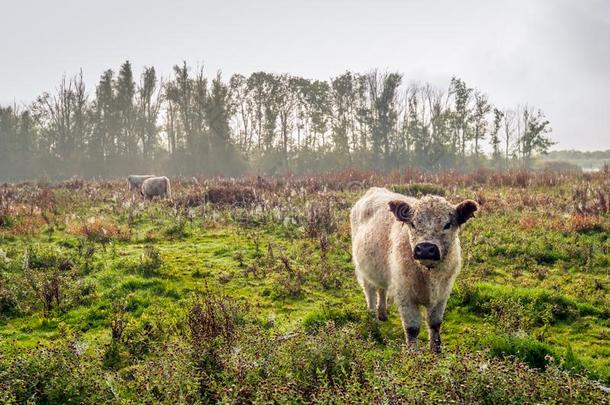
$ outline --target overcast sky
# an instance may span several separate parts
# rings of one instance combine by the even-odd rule
[[[166,77],[173,65],[185,60],[194,66],[203,65],[210,76],[221,68],[225,76],[261,70],[327,79],[347,70],[363,72],[376,68],[400,71],[406,81],[427,81],[446,88],[452,75],[463,78],[469,86],[477,87],[487,93],[493,103],[502,107],[528,103],[543,110],[551,122],[557,149],[610,149],[610,0],[507,0],[502,2],[485,0],[420,1],[258,0],[175,0],[171,1],[141,0],[23,0],[17,1],[1,0],[0,15],[0,104],[28,103],[43,91],[54,89],[63,74],[72,75],[83,69],[90,93],[104,69],[117,68],[126,59],[132,62],[138,75],[142,65],[153,65]]]

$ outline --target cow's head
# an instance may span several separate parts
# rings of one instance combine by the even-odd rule
[[[434,196],[426,196],[413,203],[408,203],[401,200],[396,200],[389,203],[390,209],[396,218],[407,226],[414,259],[427,267],[435,267],[445,259],[447,253],[458,236],[458,232],[462,225],[470,219],[478,208],[478,204],[472,200],[465,200],[456,205],[452,205],[442,197]]]

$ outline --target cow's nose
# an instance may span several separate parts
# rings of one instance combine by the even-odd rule
[[[432,243],[427,242],[423,242],[416,245],[414,251],[414,258],[420,260],[440,260],[440,252],[438,246]]]

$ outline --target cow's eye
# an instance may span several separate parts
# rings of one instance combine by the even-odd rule
[[[451,225],[451,221],[447,223],[446,223],[443,229],[446,230],[450,229],[452,224]]]

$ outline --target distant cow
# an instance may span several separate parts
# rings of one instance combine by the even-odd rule
[[[171,199],[171,191],[170,180],[166,177],[155,177],[149,178],[143,181],[141,188],[141,192],[142,196],[146,199],[151,199],[156,196],[160,197],[165,196]]]
[[[154,175],[130,175],[127,177],[127,181],[129,190],[136,190],[141,193],[141,188],[142,184],[146,179],[153,178],[156,176]]]
[[[378,319],[387,320],[387,296],[392,296],[398,308],[409,345],[416,345],[421,323],[419,306],[426,308],[431,350],[439,352],[441,347],[440,330],[446,305],[454,280],[461,268],[461,248],[458,234],[461,227],[478,209],[477,202],[466,200],[454,206],[441,197],[429,196],[417,199],[391,192],[383,188],[371,188],[354,206],[351,211],[352,246],[357,278],[363,289],[369,310],[377,310]]]

